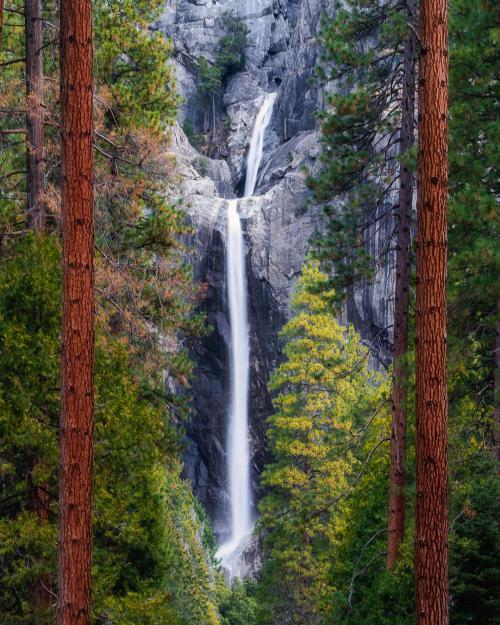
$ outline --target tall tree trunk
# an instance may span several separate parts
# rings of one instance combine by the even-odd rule
[[[61,0],[61,110],[62,152],[63,272],[62,382],[60,496],[58,625],[89,625],[90,601],[92,541],[93,388],[94,314],[93,231],[93,164],[92,143],[93,135],[92,112],[92,21],[91,0]]]
[[[27,219],[29,227],[38,233],[45,231],[46,211],[43,195],[45,168],[43,152],[44,144],[44,81],[42,48],[43,44],[43,27],[42,0],[26,0],[24,7],[25,29],[26,77],[26,154],[27,176]],[[41,525],[47,524],[49,516],[49,485],[45,482],[39,484],[33,483],[30,477],[30,486],[32,506]],[[46,575],[35,580],[33,591],[35,607],[39,610],[47,610],[51,604],[50,581]],[[38,460],[34,465],[35,470],[39,464]]]
[[[416,346],[416,462],[417,466],[416,521],[416,593],[417,625],[445,625],[448,621],[447,543],[448,524],[447,517],[447,442],[446,313],[447,212],[448,176],[448,67],[447,0],[422,0],[420,5],[419,110],[419,169],[417,245]]]
[[[44,137],[44,92],[43,55],[42,51],[43,37],[42,0],[26,0],[24,10],[25,18],[26,62],[26,123],[27,129],[26,140],[27,162],[27,210],[29,226],[39,233],[45,229],[46,211],[43,192],[45,169],[43,153]]]
[[[414,181],[412,172],[405,164],[401,162],[397,222],[396,273],[395,286],[393,367],[391,397],[392,401],[392,425],[390,466],[387,568],[391,570],[399,555],[400,546],[404,538],[405,518],[406,440],[407,428],[407,384],[408,380],[407,365],[408,335],[409,287],[411,263],[410,256],[410,219],[412,206]],[[404,75],[403,79],[400,154],[404,155],[414,144],[416,38],[413,32],[404,43]],[[406,0],[407,21],[414,25],[415,15],[415,0]]]
[[[496,459],[500,462],[500,298],[497,302],[497,317],[495,327],[496,332],[494,358],[494,425],[494,451]]]

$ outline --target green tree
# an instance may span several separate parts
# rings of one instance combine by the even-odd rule
[[[317,239],[316,254],[327,270],[335,269],[335,285],[338,298],[343,299],[351,288],[372,277],[378,264],[389,261],[393,231],[393,216],[396,209],[400,162],[412,162],[410,144],[403,155],[398,147],[403,138],[400,133],[402,116],[401,94],[405,78],[404,45],[411,33],[407,23],[413,19],[406,5],[396,0],[349,0],[334,5],[334,16],[324,18],[321,34],[323,55],[317,71],[319,80],[336,86],[327,91],[325,108],[318,113],[322,134],[321,171],[315,176],[310,176],[308,181],[316,200],[324,205],[324,225]],[[376,253],[372,244],[376,236],[380,241]]]
[[[215,135],[216,121],[216,97],[219,90],[222,85],[222,72],[220,66],[210,64],[208,60],[202,55],[199,60],[198,69],[198,92],[202,97],[207,98],[211,101],[212,109],[212,130]]]
[[[221,617],[221,625],[256,625],[255,617],[256,619],[257,602],[255,595],[256,587],[255,583],[248,580],[242,583],[237,577],[232,583],[230,590],[223,596],[219,606]]]
[[[451,599],[450,620],[451,625],[461,625],[465,623],[479,623],[486,625],[493,625],[498,622],[500,603],[497,590],[500,584],[500,529],[499,525],[500,513],[500,493],[496,462],[486,453],[477,455],[477,448],[475,457],[470,457],[465,465],[460,466],[454,473],[455,497],[455,511],[450,534],[450,595]]]
[[[107,113],[109,126],[138,131],[141,127],[153,130],[164,129],[175,121],[178,99],[172,66],[167,62],[171,55],[172,45],[159,30],[152,31],[150,26],[160,16],[163,9],[163,2],[159,0],[133,2],[129,0],[96,0],[94,12],[96,83],[104,90],[103,98],[111,108]]]
[[[210,63],[203,55],[198,62],[198,93],[204,99],[211,102],[212,110],[212,131],[214,136],[216,129],[216,98],[222,86],[233,73],[245,70],[246,60],[245,52],[247,45],[247,37],[249,30],[240,17],[236,16],[232,11],[225,11],[220,18],[220,25],[224,33],[219,42],[219,48],[214,64]]]
[[[322,129],[322,167],[318,176],[308,179],[316,200],[324,203],[325,222],[317,238],[316,254],[326,269],[335,271],[334,282],[340,299],[344,300],[385,265],[395,265],[393,342],[392,429],[389,493],[388,544],[387,564],[390,569],[397,560],[405,528],[405,497],[408,370],[407,365],[409,302],[409,287],[411,271],[410,237],[414,182],[411,163],[415,136],[415,73],[417,40],[415,32],[417,0],[350,0],[345,3],[336,3],[332,20],[325,17],[322,30],[323,61],[318,74],[323,81],[335,81],[335,86],[328,89],[326,109],[319,113]],[[381,335],[388,339],[387,329],[381,328]]]
[[[272,377],[271,389],[278,393],[275,400],[276,412],[269,420],[269,441],[274,460],[263,472],[263,485],[269,490],[260,507],[265,538],[264,590],[259,623],[272,622],[279,613],[284,620],[300,624],[324,622],[332,610],[331,568],[336,556],[334,548],[342,521],[343,504],[367,464],[372,468],[383,460],[386,466],[387,422],[387,385],[382,377],[367,366],[368,352],[353,329],[340,326],[333,308],[334,292],[328,289],[328,276],[320,271],[316,263],[306,265],[293,300],[293,317],[283,330],[285,361]]]
[[[498,205],[499,189],[495,166],[499,159],[500,125],[495,105],[499,99],[498,82],[495,77],[498,64],[497,29],[495,25],[496,7],[493,2],[471,3],[455,0],[450,4],[450,130],[449,279],[448,283],[449,303],[449,345],[452,374],[460,375],[461,381],[451,398],[451,410],[458,392],[475,397],[477,418],[480,414],[489,431],[486,435],[491,441],[495,429],[498,444],[499,424],[492,424],[493,406],[499,407],[499,399],[494,397],[496,339],[498,335],[500,290],[498,278],[500,274],[500,253],[498,242],[500,235],[500,223]]]
[[[179,241],[186,232],[182,212],[168,201],[172,165],[166,154],[168,143],[166,129],[175,117],[177,100],[166,39],[148,28],[162,10],[161,2],[95,2],[95,122],[96,270],[98,343],[96,357],[96,470],[95,497],[94,620],[115,623],[218,623],[215,608],[219,582],[213,568],[212,548],[202,541],[207,525],[187,485],[180,480],[179,443],[175,427],[186,414],[184,396],[173,391],[187,386],[192,366],[182,345],[182,336],[200,326],[200,319],[191,313],[198,297]],[[37,608],[33,593],[42,582],[52,598],[57,589],[55,566],[57,503],[57,442],[60,334],[59,165],[57,49],[45,31],[44,62],[46,80],[46,169],[47,235],[36,240],[24,235],[25,221],[23,176],[8,176],[9,186],[2,186],[0,272],[3,277],[0,298],[1,381],[0,386],[1,504],[0,518],[2,586],[0,602],[5,623],[54,623],[50,602]],[[2,130],[23,124],[22,76],[18,64],[10,64],[2,75]],[[6,34],[9,48],[2,48],[2,61],[24,49],[23,31],[15,26],[22,3],[14,4]],[[1,164],[9,174],[25,167],[24,141],[10,141],[0,153]],[[31,490],[36,486],[48,499],[48,523],[38,523]],[[58,5],[44,2],[44,18],[55,24],[58,20]]]
[[[130,342],[137,357],[152,371],[162,366],[179,374],[179,380],[187,380],[190,369],[185,352],[172,343],[169,349],[159,349],[159,334],[175,334],[174,327],[181,318],[192,330],[200,323],[187,311],[198,295],[184,262],[186,253],[178,243],[187,232],[183,214],[168,200],[173,164],[167,154],[169,137],[166,130],[176,117],[178,100],[172,67],[169,61],[172,46],[161,33],[152,31],[149,26],[160,16],[163,4],[158,0],[133,2],[99,0],[94,3],[95,73],[94,123],[95,175],[96,292],[99,304],[98,314],[106,318],[113,332],[120,334]],[[58,98],[58,51],[52,30],[44,28],[44,58],[46,127],[44,153],[47,174],[43,198],[47,206],[47,226],[50,231],[58,231],[60,222],[60,150]],[[1,191],[0,224],[3,242],[20,235],[26,226],[24,173],[26,156],[24,142],[9,134],[9,139],[0,152],[0,165],[8,178]],[[21,98],[23,81],[22,64],[8,64],[0,77],[3,100],[0,116],[1,131],[23,127],[26,102]],[[0,51],[1,61],[23,56],[24,34],[16,22],[23,3],[16,0],[6,22],[5,47]],[[48,0],[44,4],[44,18],[52,24],[58,22],[58,3]],[[165,283],[176,288],[163,289]]]
[[[219,49],[216,61],[216,65],[221,71],[222,80],[225,80],[234,73],[245,70],[246,60],[245,51],[248,43],[247,38],[249,32],[248,28],[241,18],[230,11],[225,11],[221,17],[221,28],[225,32],[219,43]]]
[[[99,326],[96,355],[95,502],[94,519],[93,622],[187,625],[194,622],[217,625],[218,580],[214,568],[214,544],[206,521],[187,484],[180,478],[179,443],[175,405],[150,393],[151,382],[135,364],[128,344],[107,331],[107,325]],[[0,263],[0,552],[2,621],[5,625],[55,623],[51,604],[38,612],[32,605],[35,580],[44,579],[52,593],[56,593],[58,429],[59,414],[60,276],[60,250],[57,235],[25,236]],[[49,522],[40,525],[27,483],[45,484],[49,497]]]

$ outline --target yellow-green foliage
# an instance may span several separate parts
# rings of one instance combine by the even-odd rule
[[[383,454],[388,418],[386,406],[387,385],[386,378],[368,368],[368,351],[352,327],[344,327],[339,323],[333,306],[334,294],[328,287],[328,277],[319,270],[318,263],[310,263],[305,268],[293,300],[293,316],[283,331],[285,361],[272,378],[271,387],[277,394],[275,401],[276,413],[269,420],[269,442],[275,461],[264,470],[263,484],[272,491],[261,501],[262,525],[267,532],[266,553],[268,560],[264,574],[267,599],[264,603],[262,622],[272,622],[272,614],[285,613],[296,623],[317,623],[330,610],[332,590],[330,574],[336,542],[345,525],[345,502],[368,453],[367,440],[380,442]]]

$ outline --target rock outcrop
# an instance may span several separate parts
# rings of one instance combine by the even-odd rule
[[[311,204],[305,181],[304,167],[315,170],[320,149],[314,113],[322,106],[322,93],[312,81],[318,54],[317,34],[321,15],[328,3],[324,0],[168,0],[162,21],[157,25],[174,40],[174,61],[179,87],[184,99],[180,119],[181,124],[188,118],[197,132],[203,130],[205,121],[197,95],[197,59],[202,55],[209,59],[215,58],[221,34],[220,18],[224,11],[231,10],[244,20],[249,30],[248,60],[246,70],[232,77],[216,104],[217,120],[224,120],[227,135],[225,160],[213,160],[199,154],[189,143],[180,126],[174,129],[173,146],[178,162],[179,194],[195,232],[191,245],[194,249],[193,264],[196,277],[207,286],[204,306],[211,329],[207,336],[191,346],[196,365],[194,416],[187,428],[186,474],[213,521],[218,539],[226,539],[228,506],[225,451],[228,386],[228,314],[225,293],[225,241],[226,199],[240,195],[246,172],[246,159],[251,131],[264,92],[277,91],[272,120],[265,139],[265,153],[255,196],[241,199],[239,206],[246,238],[251,337],[251,401],[250,410],[254,490],[258,493],[258,477],[265,461],[265,419],[273,408],[266,386],[270,373],[280,358],[279,330],[288,317],[291,291],[300,272],[314,231],[320,226],[320,208]],[[352,321],[368,341],[376,338],[380,345],[379,360],[384,361],[390,342],[391,304],[392,274],[389,268],[381,268],[374,285],[359,289],[346,309],[346,319]]]

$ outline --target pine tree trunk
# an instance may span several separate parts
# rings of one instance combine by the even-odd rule
[[[42,0],[26,0],[24,10],[25,15],[26,65],[26,124],[27,132],[26,136],[27,168],[27,213],[29,226],[37,232],[43,231],[45,227],[46,211],[43,193],[45,169],[43,153],[44,137],[44,90],[43,57],[42,49],[43,37]]]
[[[389,506],[387,568],[391,570],[398,557],[401,544],[404,538],[405,518],[406,440],[407,426],[407,384],[408,380],[407,365],[408,335],[409,287],[411,263],[410,256],[410,221],[412,205],[414,180],[412,172],[405,164],[401,162],[397,222],[396,273],[395,286],[393,367],[391,397],[392,401],[392,425],[389,488]],[[404,155],[414,144],[416,38],[412,33],[405,42],[403,62],[404,66],[401,127],[400,154]],[[407,0],[406,5],[408,23],[413,24],[415,16],[415,4],[413,0]]]
[[[63,285],[62,377],[60,497],[58,625],[88,625],[90,616],[90,600],[92,537],[93,386],[94,313],[93,237],[92,72],[92,20],[90,0],[61,0],[61,115],[62,147]]]
[[[45,230],[46,212],[43,194],[45,168],[43,152],[44,144],[44,83],[42,47],[43,41],[42,0],[26,0],[24,8],[25,24],[26,84],[26,154],[27,176],[27,219],[29,227],[39,234]],[[47,483],[33,484],[30,477],[30,489],[33,509],[36,514],[40,525],[47,524],[49,516],[49,496]],[[34,601],[37,610],[46,611],[51,604],[50,581],[45,575],[35,580],[33,589]],[[34,470],[39,465],[39,461],[34,463]]]
[[[447,0],[422,0],[420,7],[419,110],[419,174],[417,230],[416,363],[416,459],[417,463],[416,524],[416,591],[417,625],[446,625],[448,621],[447,544],[447,393],[446,370],[446,291],[448,162],[447,120],[448,116],[448,69]]]

